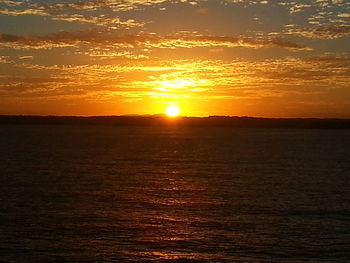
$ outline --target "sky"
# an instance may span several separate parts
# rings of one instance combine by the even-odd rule
[[[177,105],[184,116],[208,116],[217,115],[271,117],[283,117],[350,118],[350,1],[346,0],[127,0],[0,0],[0,114],[13,115],[74,115],[85,116],[139,114],[161,114],[168,105]]]

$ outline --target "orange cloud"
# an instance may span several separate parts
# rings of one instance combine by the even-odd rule
[[[350,26],[346,25],[343,25],[339,26],[325,26],[313,28],[296,28],[288,29],[286,33],[291,34],[299,35],[305,37],[319,39],[334,39],[349,36],[350,34]]]

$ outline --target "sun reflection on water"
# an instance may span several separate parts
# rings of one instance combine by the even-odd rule
[[[138,203],[139,207],[130,211],[130,216],[123,222],[128,224],[128,228],[134,229],[136,234],[135,238],[140,244],[144,244],[145,250],[137,252],[139,257],[149,258],[151,260],[200,259],[204,257],[210,258],[210,254],[204,256],[204,253],[195,253],[190,249],[198,242],[205,242],[209,237],[209,233],[204,233],[200,225],[208,223],[209,218],[204,212],[202,216],[200,211],[208,211],[208,209],[203,207],[213,205],[210,200],[206,182],[199,178],[189,177],[186,176],[186,171],[166,168],[162,168],[157,172],[150,176],[145,176],[138,188],[133,193],[126,197],[130,199],[128,203],[133,204]],[[175,243],[185,251],[179,250],[169,250]]]

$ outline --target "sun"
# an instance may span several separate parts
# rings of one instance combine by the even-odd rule
[[[174,105],[170,105],[166,107],[165,112],[167,116],[171,117],[175,117],[179,115],[180,114],[180,110],[178,106]]]

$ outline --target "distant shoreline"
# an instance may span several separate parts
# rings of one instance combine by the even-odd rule
[[[246,128],[289,128],[312,129],[350,129],[350,119],[334,119],[329,118],[324,119],[318,118],[268,118],[224,116],[196,117],[185,117],[169,118],[163,115],[147,116],[93,116],[89,117],[67,116],[24,116],[0,115],[0,125],[5,124],[38,125],[97,125],[120,126],[174,126],[197,127],[223,127]]]

